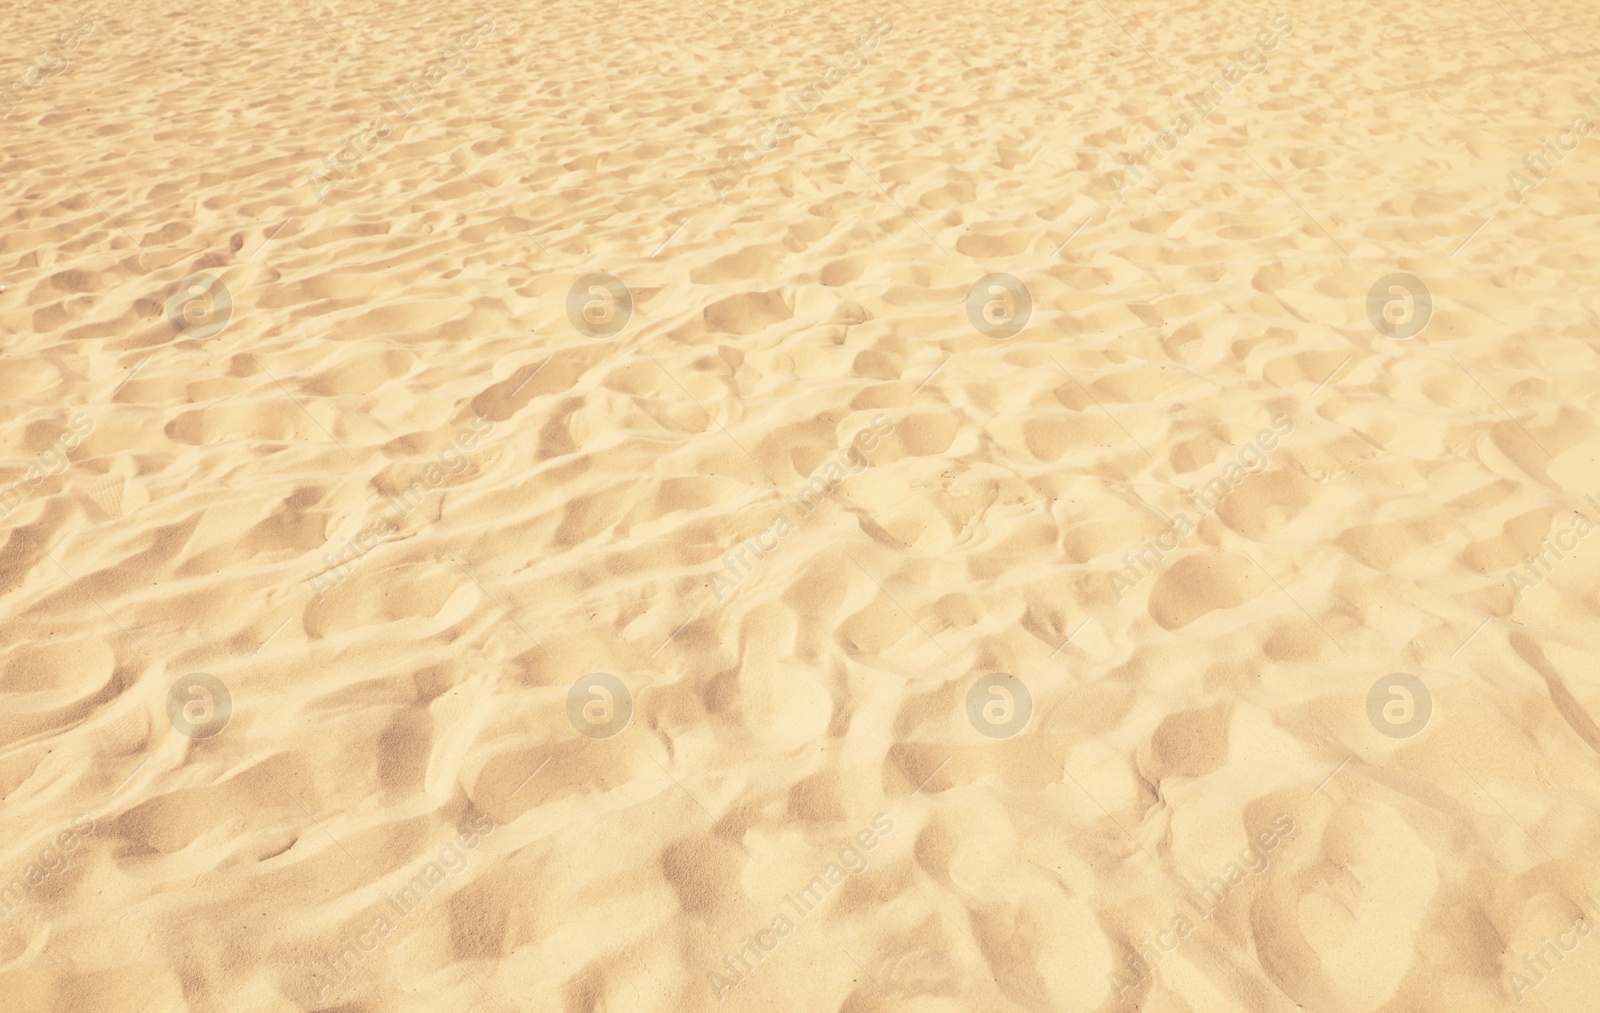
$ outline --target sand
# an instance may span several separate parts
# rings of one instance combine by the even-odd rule
[[[129,2],[12,5],[0,82],[0,400],[0,1006],[9,1011],[838,1011],[842,1013],[1589,1010],[1600,1001],[1600,476],[1598,14],[1581,3],[1076,4],[484,3],[457,8],[359,0],[193,5]]]

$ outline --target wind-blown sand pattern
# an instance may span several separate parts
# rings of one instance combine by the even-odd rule
[[[22,1011],[380,1011],[953,1013],[1585,1011],[1600,1003],[1600,474],[1599,11],[1567,0],[1419,5],[1178,2],[827,4],[676,2],[176,4],[11,4],[0,82],[0,527],[0,1008]]]

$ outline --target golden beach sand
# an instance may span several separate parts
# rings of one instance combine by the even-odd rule
[[[0,84],[0,596],[0,1011],[1068,1013],[1592,1011],[1600,1001],[1600,443],[1599,10],[1579,2],[1227,4],[1216,0],[845,4],[308,0],[266,3],[10,4]]]

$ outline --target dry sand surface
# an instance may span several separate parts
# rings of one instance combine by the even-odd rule
[[[1571,0],[1087,3],[508,2],[10,3],[0,78],[0,1009],[6,1011],[275,1011],[959,1013],[1593,1011],[1600,1002],[1600,193],[1600,8]]]

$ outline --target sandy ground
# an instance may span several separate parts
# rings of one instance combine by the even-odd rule
[[[1600,492],[1598,11],[1571,0],[1416,5],[1139,2],[838,5],[773,2],[200,4],[8,4],[0,83],[0,577],[0,1008],[21,1011],[838,1011],[842,1013],[1591,1010],[1600,1002]]]

